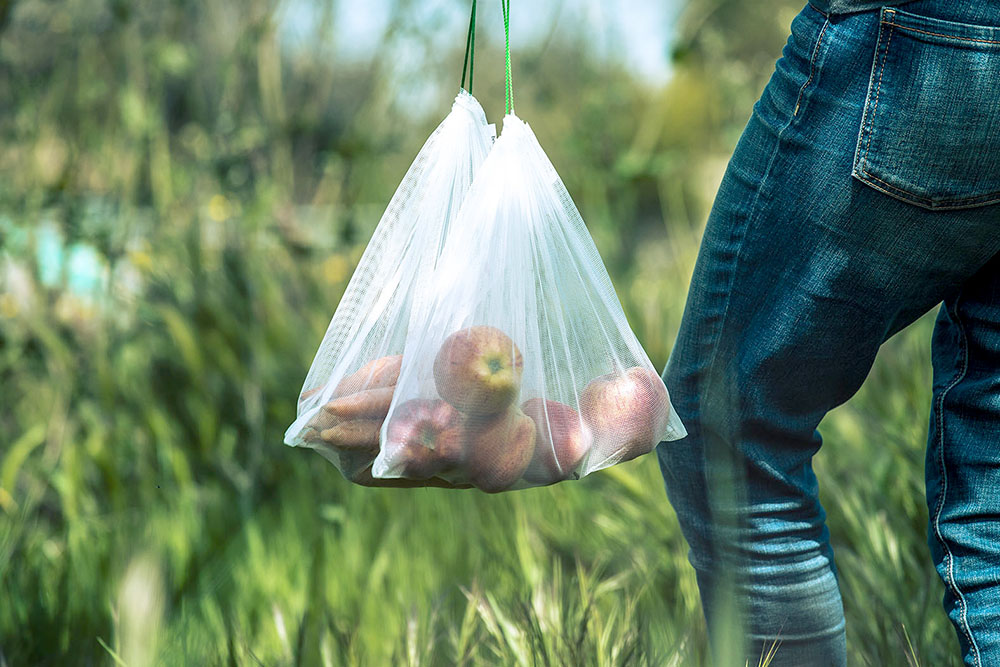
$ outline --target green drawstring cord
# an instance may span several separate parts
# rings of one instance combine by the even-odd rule
[[[512,114],[514,109],[513,91],[512,87],[509,27],[510,0],[501,0],[504,20],[505,34],[506,75],[506,114]]]
[[[467,38],[466,50],[461,83],[461,88],[466,89],[470,94],[472,93],[474,66],[475,33],[476,15],[476,0],[472,0],[472,4],[470,20]],[[468,73],[469,84],[467,90],[465,86],[466,73]]]

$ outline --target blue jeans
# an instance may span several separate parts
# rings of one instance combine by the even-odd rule
[[[680,333],[664,376],[689,437],[657,448],[667,491],[689,543],[712,641],[733,633],[732,609],[743,619],[746,659],[753,666],[775,641],[780,641],[773,665],[844,665],[846,660],[844,617],[834,561],[811,460],[820,447],[819,420],[858,391],[883,342],[942,301],[933,341],[934,397],[926,466],[929,536],[936,567],[946,586],[945,608],[956,628],[967,665],[1000,665],[1000,26],[1000,4],[994,0],[919,0],[891,9],[830,17],[808,6],[794,20],[789,41],[731,159],[706,228]]]

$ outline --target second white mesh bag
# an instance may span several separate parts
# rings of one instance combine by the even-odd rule
[[[682,438],[686,433],[671,404],[665,387],[630,327],[596,247],[564,185],[527,124],[511,113],[505,117],[502,133],[477,174],[438,257],[426,298],[415,308],[405,338],[398,380],[381,433],[381,450],[371,470],[375,477],[422,479],[434,476],[493,492],[572,479],[649,452],[659,441]]]
[[[452,110],[424,144],[390,201],[344,293],[306,377],[297,407],[297,418],[284,434],[287,445],[312,447],[337,466],[350,480],[366,473],[372,456],[341,447],[330,447],[330,442],[375,442],[400,369],[401,356],[411,328],[410,313],[422,283],[432,274],[438,255],[474,177],[491,148],[495,134],[477,100],[463,89],[455,99]],[[337,398],[350,414],[329,410],[329,404]]]

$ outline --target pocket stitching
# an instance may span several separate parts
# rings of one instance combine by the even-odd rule
[[[879,81],[876,89],[875,102],[869,122],[868,135],[868,140],[864,156],[861,161],[861,170],[867,173],[866,165],[868,162],[868,157],[875,129],[874,125],[876,117],[882,81],[886,67],[891,40],[894,30],[894,24],[882,22],[891,27],[886,42],[886,46],[880,67],[879,77]]]
[[[865,167],[861,165],[861,173],[866,177],[880,184],[882,189],[905,200],[932,208],[942,209],[955,208],[971,205],[986,205],[1000,202],[1000,193],[990,193],[962,199],[952,199],[941,201],[915,194],[892,185],[884,181],[867,171]]]
[[[882,24],[887,25],[907,31],[959,41],[964,41],[991,44],[1000,44],[1000,40],[990,40],[950,35],[922,30],[898,24],[883,20]]]

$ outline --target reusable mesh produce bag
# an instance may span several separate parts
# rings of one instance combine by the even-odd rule
[[[605,267],[573,201],[528,125],[513,114],[508,55],[508,110],[502,132],[476,176],[440,253],[426,296],[415,309],[405,343],[399,377],[381,433],[381,450],[371,470],[375,477],[424,479],[433,476],[495,492],[575,478],[649,452],[660,440],[674,440],[686,435],[662,382],[628,324]]]
[[[414,310],[404,349],[398,381],[381,434],[381,449],[372,469],[374,477],[442,478],[492,491],[542,484],[578,477],[650,451],[659,441],[677,439],[685,434],[661,380],[629,326],[600,256],[573,202],[528,125],[512,114],[505,116],[502,133],[480,169],[447,238],[428,288],[428,299]]]
[[[305,380],[297,408],[297,419],[286,431],[285,444],[312,447],[337,466],[351,480],[372,460],[347,448],[330,448],[329,440],[352,442],[375,439],[392,394],[410,324],[411,310],[422,281],[431,276],[436,259],[473,178],[492,146],[495,129],[487,124],[483,109],[473,96],[463,89],[455,99],[452,110],[424,144],[390,201],[342,297]],[[339,397],[345,411],[329,410],[326,406]]]

